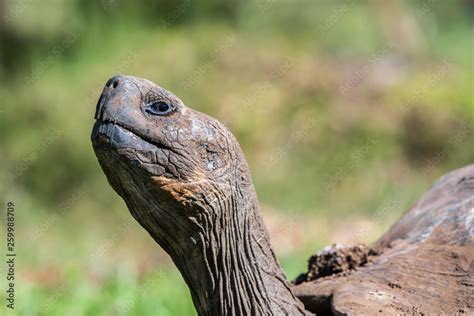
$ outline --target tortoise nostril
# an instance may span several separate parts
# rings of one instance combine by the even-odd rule
[[[115,89],[118,85],[120,80],[119,77],[120,76],[115,76],[110,79],[109,80],[106,84],[106,87]]]
[[[97,104],[96,109],[95,118],[99,120],[100,119],[101,119],[106,106],[106,104],[110,96],[114,93],[113,89],[117,88],[120,83],[123,79],[123,76],[117,75],[109,79],[106,83],[102,93]]]

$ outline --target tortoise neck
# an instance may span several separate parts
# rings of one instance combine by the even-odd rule
[[[292,293],[288,282],[271,248],[267,231],[263,223],[256,197],[252,187],[250,192],[236,191],[226,205],[225,211],[216,212],[221,215],[213,220],[206,221],[206,225],[212,223],[213,227],[208,227],[195,241],[194,249],[181,253],[187,253],[186,258],[173,259],[184,278],[190,289],[193,301],[200,315],[304,315],[305,311],[302,306]]]
[[[200,315],[306,315],[303,305],[294,296],[270,245],[268,234],[261,217],[259,205],[253,185],[249,182],[226,183],[211,181],[170,185],[169,180],[155,179],[151,182],[135,182],[132,194],[124,190],[112,178],[111,182],[122,195],[135,219],[144,227],[161,247],[168,253],[182,275],[190,290],[194,305]],[[240,178],[250,179],[249,175],[243,174]]]

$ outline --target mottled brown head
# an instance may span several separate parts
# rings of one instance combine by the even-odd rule
[[[219,216],[223,209],[215,206],[231,199],[231,187],[247,188],[253,192],[247,165],[237,142],[225,126],[213,118],[189,108],[171,92],[145,79],[120,75],[112,78],[108,81],[99,100],[95,116],[96,121],[92,134],[92,143],[99,161],[111,185],[124,199],[135,218],[157,238],[170,239],[169,235],[176,234],[186,239],[193,235],[186,223],[190,221],[201,221],[203,212],[213,212],[212,216]],[[153,228],[148,225],[155,221]],[[153,215],[153,220],[146,216]]]
[[[229,176],[235,160],[235,141],[225,127],[215,119],[186,107],[180,99],[165,89],[145,79],[127,76],[115,76],[108,81],[98,103],[95,117],[97,121],[94,127],[92,138],[94,149],[99,153],[103,151],[111,152],[115,155],[125,157],[125,161],[129,161],[131,169],[138,168],[146,172],[149,177],[158,177],[162,179],[183,182],[210,180],[215,181]]]

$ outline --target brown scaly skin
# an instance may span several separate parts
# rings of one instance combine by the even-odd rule
[[[189,286],[194,304],[200,315],[302,315],[306,314],[300,302],[295,298],[270,246],[267,232],[262,222],[259,206],[246,161],[237,142],[226,127],[213,118],[188,108],[181,100],[168,91],[147,80],[126,76],[116,76],[107,83],[98,105],[92,139],[94,150],[111,186],[125,201],[133,216],[150,234],[171,257]],[[173,109],[167,113],[158,111],[159,102],[165,103]]]
[[[371,246],[378,252],[378,256],[373,257],[370,263],[345,275],[334,275],[293,286],[292,290],[310,311],[329,311],[338,315],[474,315],[474,164],[445,175],[431,187],[407,213],[390,228],[388,232]]]
[[[453,172],[441,179],[383,236],[369,248],[353,247],[330,249],[314,257],[318,271],[309,271],[302,283],[289,285],[271,249],[267,232],[262,221],[258,202],[244,155],[232,134],[217,120],[189,108],[170,92],[147,80],[125,76],[116,76],[107,82],[97,107],[92,138],[94,150],[110,184],[124,200],[133,216],[169,254],[189,286],[195,307],[200,315],[301,315],[310,313],[344,315],[470,315],[474,310],[474,165]],[[330,276],[325,271],[340,271]],[[295,295],[304,303],[305,310]]]

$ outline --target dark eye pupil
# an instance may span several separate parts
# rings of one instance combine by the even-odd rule
[[[169,108],[169,105],[165,103],[160,102],[158,105],[158,111],[162,112],[166,112]]]

